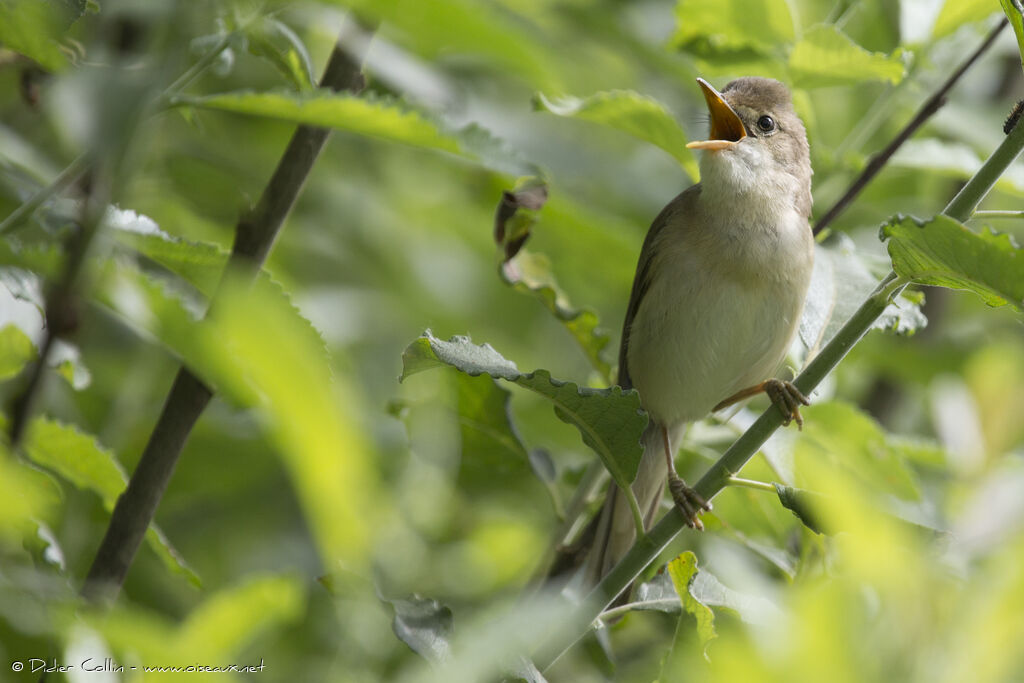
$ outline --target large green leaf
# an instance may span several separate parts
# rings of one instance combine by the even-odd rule
[[[478,125],[469,125],[458,130],[453,130],[409,104],[390,97],[365,95],[360,96],[320,90],[308,94],[284,91],[264,92],[244,91],[197,97],[180,96],[174,99],[174,104],[276,119],[293,123],[332,128],[399,143],[442,151],[480,163],[495,170],[513,175],[541,175],[537,168],[521,160],[499,140]]]
[[[66,29],[83,14],[71,3],[42,0],[6,0],[0,4],[0,44],[33,59],[46,69],[54,71],[62,69],[67,63],[67,55],[61,50],[60,40]]]
[[[1021,311],[1024,306],[1024,254],[1008,234],[998,234],[987,229],[977,234],[953,219],[943,215],[939,215],[928,221],[921,221],[911,217],[897,216],[881,227],[880,237],[888,242],[888,248],[895,272],[918,283],[943,287],[969,290],[979,295],[990,305],[996,306],[1008,303]]]
[[[615,90],[596,93],[585,98],[566,96],[551,99],[542,94],[537,94],[534,99],[535,107],[559,116],[576,118],[604,125],[660,147],[675,158],[694,181],[700,176],[694,154],[686,148],[687,136],[678,122],[661,103],[652,98],[632,91]]]
[[[23,447],[29,458],[35,463],[59,475],[77,487],[94,492],[100,497],[108,511],[113,509],[117,499],[126,486],[127,478],[114,454],[100,445],[95,438],[80,431],[73,426],[39,416],[30,423]],[[146,533],[146,541],[165,565],[174,572],[183,576],[196,586],[200,584],[199,578],[172,546],[159,528],[153,523]]]
[[[818,25],[806,31],[790,53],[789,66],[795,84],[799,87],[811,88],[818,87],[855,84],[867,81],[881,80],[894,84],[903,79],[905,68],[899,49],[890,55],[865,50],[833,25]]]
[[[620,387],[599,390],[553,379],[547,370],[537,370],[531,373],[521,373],[514,363],[504,358],[489,345],[474,345],[468,337],[454,337],[447,341],[439,340],[428,331],[407,347],[403,355],[403,371],[401,379],[431,368],[449,366],[472,376],[485,374],[512,382],[537,393],[552,403],[559,418],[579,430],[585,443],[597,453],[617,483],[624,487],[630,485],[635,478],[642,453],[640,437],[647,423],[647,416],[640,410],[639,397],[635,391],[623,392]]]
[[[710,44],[714,49],[729,48],[753,48],[760,51],[771,51],[795,41],[795,24],[789,9],[789,3],[770,0],[678,0],[675,11],[677,26],[672,41],[674,45],[685,49],[699,43]]]

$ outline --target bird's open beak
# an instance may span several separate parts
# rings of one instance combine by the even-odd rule
[[[743,122],[719,92],[702,78],[697,78],[697,82],[701,86],[709,111],[711,119],[710,139],[702,141],[694,141],[687,144],[687,148],[694,149],[719,150],[728,149],[747,136]]]

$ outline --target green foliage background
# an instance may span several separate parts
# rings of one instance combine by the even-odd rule
[[[545,628],[558,629],[565,606],[521,597],[542,564],[598,444],[619,443],[599,409],[553,414],[550,401],[579,385],[602,397],[643,234],[658,209],[697,177],[695,160],[683,144],[704,134],[706,114],[693,79],[765,74],[788,82],[810,135],[818,217],[993,25],[1002,9],[997,1],[693,0],[382,0],[323,2],[95,2],[10,0],[0,4],[0,217],[7,216],[82,153],[100,155],[115,208],[89,256],[76,332],[53,352],[36,418],[18,455],[0,446],[0,680],[35,680],[10,664],[36,658],[78,665],[87,656],[137,666],[267,664],[252,680],[489,680],[509,671]],[[923,287],[928,326],[909,336],[872,332],[813,397],[803,432],[778,432],[741,476],[805,490],[826,536],[808,530],[771,490],[732,486],[718,497],[705,534],[683,533],[662,558],[673,563],[638,594],[645,608],[597,631],[545,673],[549,680],[1010,681],[1021,671],[1024,616],[1024,349],[1020,313],[1024,276],[1021,218],[969,220],[970,239],[953,220],[940,219],[926,241],[908,215],[936,215],[1003,138],[1002,121],[1023,89],[1019,48],[1008,28],[940,110],[833,226],[827,261],[833,275],[818,333],[847,317],[890,265],[880,226],[912,279],[982,294]],[[76,598],[124,481],[139,458],[181,360],[219,392],[193,433],[116,607],[106,614],[86,607]],[[73,189],[44,203],[26,224],[0,234],[0,393],[6,404],[22,387],[40,339],[42,292],[61,269],[61,245],[81,210]],[[297,122],[337,128],[253,289],[227,281],[207,322],[196,321],[219,282],[237,218],[259,195]],[[366,59],[367,91],[357,98],[315,92],[313,83],[349,10],[380,26]],[[548,203],[513,226],[532,235],[510,271],[493,239],[494,207],[523,177],[548,182]],[[692,428],[679,466],[700,475],[756,414],[745,410]],[[508,365],[409,373],[410,350],[424,363],[465,368],[466,358],[432,359],[425,328],[440,340],[467,334]],[[982,208],[1016,210],[1024,193],[1024,171],[1012,165]],[[185,90],[160,95],[205,54],[226,47]],[[911,296],[884,326],[908,332],[921,325]],[[623,426],[635,422],[635,395],[615,396]]]

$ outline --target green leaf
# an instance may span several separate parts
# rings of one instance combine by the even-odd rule
[[[77,487],[97,493],[108,511],[112,511],[117,500],[127,484],[127,477],[114,454],[100,445],[95,438],[80,431],[76,427],[40,417],[31,421],[26,436],[24,446],[25,452],[32,461],[56,473]],[[199,578],[155,525],[151,525],[146,534],[147,542],[168,569],[184,577],[196,586],[200,585]]]
[[[545,255],[521,250],[513,260],[504,263],[501,270],[502,279],[517,291],[534,296],[562,323],[573,338],[577,342],[591,364],[607,384],[611,384],[611,365],[603,353],[611,341],[607,331],[599,326],[600,322],[596,312],[588,308],[574,308],[564,291],[560,289],[552,271],[549,260]]]
[[[820,505],[824,497],[820,494],[776,483],[775,486],[781,505],[793,512],[803,525],[816,533],[823,534],[830,534],[819,513],[815,508]]]
[[[833,25],[818,25],[806,31],[789,55],[789,66],[795,83],[798,87],[811,88],[841,85],[850,85],[868,81],[880,80],[895,84],[902,80],[905,70],[900,49],[889,55],[865,50]]]
[[[18,374],[26,364],[36,356],[36,350],[30,339],[17,327],[13,324],[8,324],[0,329],[0,381],[8,379]]]
[[[679,123],[659,101],[633,91],[615,90],[596,93],[585,98],[566,96],[550,99],[539,92],[534,98],[534,108],[560,116],[576,118],[601,124],[657,146],[673,156],[693,180],[699,179],[699,170],[693,153],[686,148],[687,137]]]
[[[474,377],[460,373],[456,380],[459,424],[461,433],[462,451],[459,475],[461,489],[472,488],[471,483],[492,483],[502,480],[517,471],[525,471],[529,466],[529,456],[520,436],[511,420],[510,405],[511,394],[486,375]]]
[[[0,44],[10,49],[30,57],[47,70],[58,71],[67,65],[67,57],[60,47],[60,40],[66,29],[83,14],[67,3],[60,3],[49,0],[6,0],[0,4]]]
[[[847,235],[837,234],[828,246],[816,245],[814,269],[799,329],[800,338],[809,352],[815,352],[828,343],[876,286],[882,275],[863,253],[857,251],[852,240]],[[902,334],[912,334],[926,325],[927,321],[920,309],[920,303],[900,295],[873,324],[871,328]]]
[[[987,18],[997,11],[992,0],[946,0],[943,5],[932,29],[932,40],[936,40],[949,34],[966,24],[976,22]]]
[[[982,166],[983,162],[973,148],[963,143],[951,142],[934,138],[918,138],[906,141],[890,160],[889,165],[895,167],[914,169],[924,173],[946,176],[965,180],[975,175]],[[996,183],[999,188],[1017,194],[1024,192],[1024,170],[1018,165],[1012,165],[1002,175]]]
[[[692,597],[702,604],[711,607],[722,607],[734,612],[744,621],[752,624],[763,623],[779,611],[772,602],[762,597],[740,593],[724,585],[717,577],[703,568],[695,576],[689,586],[689,591]],[[631,609],[661,611],[669,613],[679,613],[682,609],[682,601],[669,574],[665,572],[659,572],[650,581],[640,584],[637,589],[634,600],[630,605]]]
[[[504,358],[489,345],[474,345],[468,337],[458,336],[445,341],[436,338],[428,331],[406,348],[403,357],[402,380],[416,373],[436,367],[449,366],[472,376],[485,374],[512,382],[537,393],[551,402],[558,417],[579,430],[584,442],[596,452],[617,483],[624,487],[630,485],[636,476],[642,452],[640,437],[647,423],[647,416],[640,410],[639,397],[635,391],[623,392],[619,386],[599,390],[553,379],[547,370],[537,370],[528,374],[521,373],[514,363]]]
[[[299,37],[286,25],[273,17],[262,17],[257,21],[247,24],[246,41],[249,53],[267,60],[300,91],[309,91],[314,88],[316,82],[310,57],[306,48]]]
[[[173,104],[265,117],[300,124],[332,128],[389,141],[446,152],[484,165],[497,171],[514,175],[541,175],[540,170],[520,159],[487,131],[473,123],[459,130],[451,130],[426,113],[397,99],[369,94],[361,96],[318,90],[310,93],[244,91],[198,97],[180,96],[173,100]]]
[[[880,238],[888,241],[888,250],[896,273],[922,284],[972,291],[982,297],[989,305],[996,306],[1009,303],[1019,311],[1024,307],[1024,254],[1009,235],[996,233],[988,229],[978,234],[953,219],[943,215],[939,215],[928,221],[921,221],[910,217],[896,216],[881,228]]]
[[[449,659],[451,647],[450,640],[453,634],[453,617],[451,609],[436,600],[415,596],[405,599],[388,600],[394,610],[392,629],[397,637],[419,655],[431,662],[440,663]]]
[[[355,571],[366,567],[377,512],[386,509],[377,486],[370,447],[359,424],[359,410],[350,397],[356,395],[342,377],[333,375],[319,334],[272,281],[261,277],[251,287],[231,277],[227,278],[207,319],[196,328],[193,363],[202,377],[239,402],[256,407],[283,458],[325,565],[341,562]]]
[[[1007,17],[1016,37],[1021,57],[1022,67],[1024,67],[1024,8],[1021,7],[1020,3],[1014,0],[1000,0],[1000,3]]]
[[[770,0],[679,0],[675,7],[676,30],[671,40],[672,45],[686,49],[696,43],[707,43],[715,49],[728,48],[753,48],[759,51],[773,51],[781,45],[792,44],[795,39],[795,24],[787,3]]]
[[[705,658],[707,658],[707,648],[711,640],[718,637],[714,626],[714,614],[708,606],[700,602],[691,591],[698,572],[697,565],[697,559],[692,551],[687,551],[668,563],[668,572],[680,601],[683,610],[695,618],[698,636]]]
[[[917,478],[906,462],[904,443],[890,437],[875,421],[852,405],[835,401],[818,404],[802,409],[805,420],[804,430],[797,436],[795,448],[798,475],[801,470],[799,464],[803,459],[825,464],[862,483],[868,488],[883,495],[888,494],[907,501],[920,501],[920,492]]]

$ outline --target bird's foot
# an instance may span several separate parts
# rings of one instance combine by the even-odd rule
[[[714,413],[740,401],[762,392],[766,393],[771,401],[782,413],[784,417],[784,426],[793,421],[797,422],[798,428],[802,430],[803,420],[799,410],[799,405],[810,405],[809,399],[790,382],[776,379],[770,379],[759,384],[740,391],[721,402],[712,409]]]
[[[676,505],[683,514],[689,527],[696,530],[704,530],[704,526],[699,518],[700,513],[712,510],[712,505],[693,489],[688,486],[675,472],[669,474],[669,490]]]
[[[776,379],[771,379],[763,383],[763,389],[773,403],[782,413],[784,417],[783,425],[789,425],[792,420],[796,422],[798,429],[802,431],[803,421],[799,408],[801,404],[809,407],[810,401],[799,389],[789,382]]]

